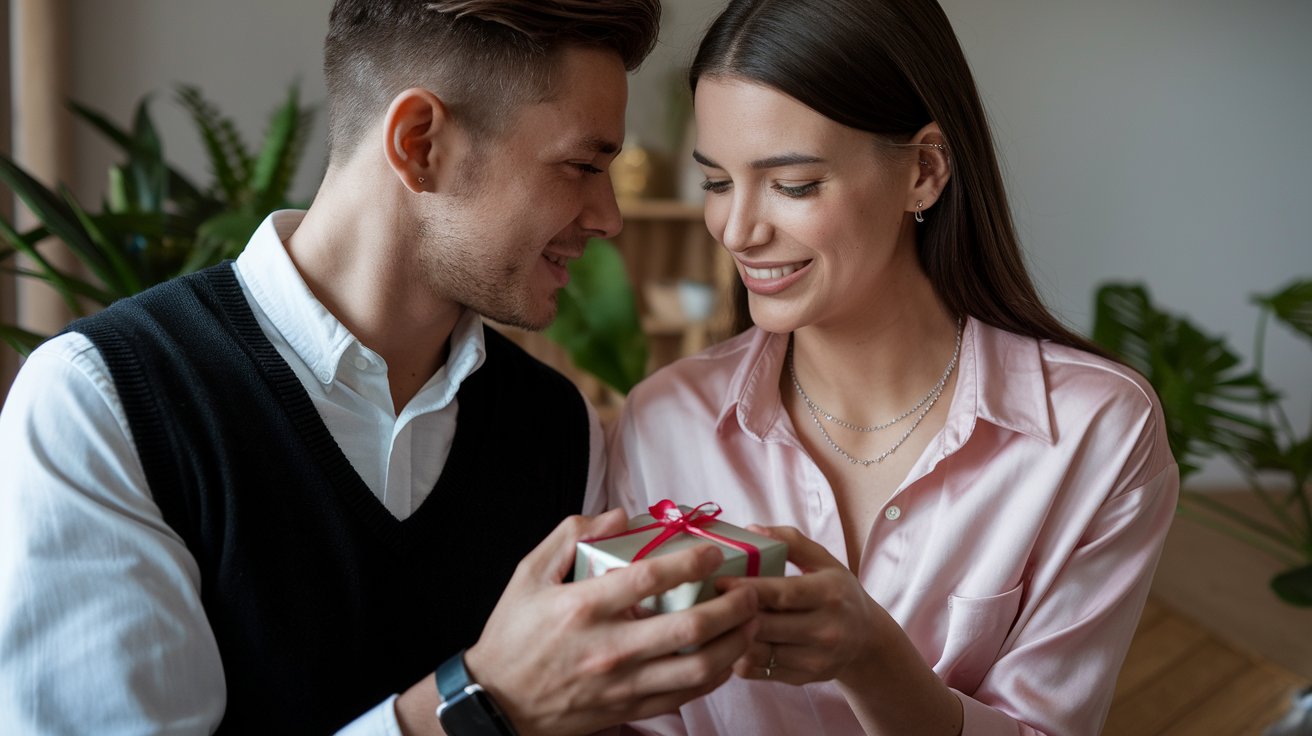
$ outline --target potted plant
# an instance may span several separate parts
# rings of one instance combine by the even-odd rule
[[[232,121],[219,113],[194,87],[179,86],[176,98],[190,114],[202,137],[215,181],[203,189],[166,163],[160,139],[148,111],[149,97],[138,103],[131,129],[121,128],[99,112],[77,104],[70,105],[76,115],[94,127],[122,150],[127,160],[110,168],[107,192],[99,212],[93,214],[61,184],[51,191],[7,157],[0,155],[0,181],[15,192],[41,224],[23,233],[0,217],[0,270],[50,284],[77,317],[175,276],[194,271],[235,255],[268,212],[288,205],[288,191],[300,160],[312,117],[311,108],[300,106],[297,86],[292,86],[285,101],[273,112],[262,146],[248,150]],[[84,270],[75,272],[59,269],[44,257],[36,245],[51,236],[64,242]],[[25,356],[47,337],[12,325],[0,324],[0,338]],[[19,265],[17,255],[26,254],[32,265]]]
[[[42,224],[24,233],[0,217],[0,271],[46,282],[60,295],[75,316],[81,316],[163,281],[236,256],[269,212],[289,206],[289,188],[301,158],[312,118],[312,109],[301,105],[295,84],[272,114],[264,140],[257,149],[247,148],[235,125],[193,86],[177,87],[176,100],[188,112],[204,144],[214,181],[201,188],[167,163],[145,98],[137,106],[131,129],[121,128],[99,112],[74,103],[71,110],[121,149],[127,160],[110,168],[108,190],[100,212],[91,213],[63,186],[48,190],[9,158],[0,155],[0,181],[10,186]],[[607,240],[592,240],[582,257],[571,264],[572,281],[558,296],[559,318],[545,335],[563,347],[576,366],[623,395],[646,374],[647,345],[621,255]],[[44,257],[36,245],[51,236],[65,242],[85,272],[61,270]],[[25,356],[49,336],[0,323],[0,338]],[[32,266],[18,265],[17,255],[27,255]]]
[[[1271,387],[1263,373],[1266,330],[1272,318],[1303,338],[1312,339],[1312,279],[1299,279],[1277,292],[1251,298],[1259,310],[1253,367],[1246,369],[1221,337],[1210,336],[1187,319],[1157,308],[1143,285],[1114,283],[1102,286],[1096,295],[1093,339],[1120,356],[1149,380],[1161,399],[1171,448],[1179,464],[1182,484],[1198,469],[1200,460],[1215,456],[1224,458],[1239,471],[1252,495],[1269,514],[1270,520],[1237,509],[1202,491],[1182,490],[1179,513],[1251,545],[1279,561],[1285,568],[1270,580],[1271,589],[1283,600],[1300,608],[1312,606],[1312,436],[1312,430],[1299,431],[1288,419],[1280,393]]]

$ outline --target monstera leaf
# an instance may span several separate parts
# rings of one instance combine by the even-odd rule
[[[1303,336],[1312,338],[1312,280],[1299,280],[1270,295],[1256,295],[1252,301],[1261,308],[1255,369],[1241,369],[1239,357],[1220,338],[1209,335],[1184,318],[1157,309],[1142,284],[1112,284],[1101,287],[1096,296],[1094,340],[1116,353],[1150,381],[1158,393],[1164,411],[1171,448],[1181,468],[1182,481],[1205,458],[1218,455],[1230,459],[1270,514],[1261,518],[1222,503],[1207,494],[1185,490],[1181,497],[1181,512],[1285,561],[1291,567],[1270,580],[1271,589],[1285,601],[1297,606],[1312,606],[1312,502],[1308,482],[1312,467],[1312,433],[1301,436],[1283,414],[1279,395],[1263,380],[1261,366],[1266,324],[1271,317]],[[1271,476],[1286,479],[1283,490],[1268,485]]]

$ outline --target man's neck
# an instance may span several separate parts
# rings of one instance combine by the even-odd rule
[[[285,243],[290,258],[317,299],[363,344],[380,355],[387,364],[394,409],[397,415],[446,361],[450,337],[463,307],[434,293],[419,274],[421,266],[412,237],[419,225],[408,221],[406,203],[388,196],[395,188],[352,171],[330,171],[302,224]]]

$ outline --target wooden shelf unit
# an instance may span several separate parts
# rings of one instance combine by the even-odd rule
[[[622,231],[611,240],[624,258],[627,273],[635,291],[638,309],[649,343],[649,372],[688,354],[692,354],[727,335],[730,324],[730,295],[737,276],[732,261],[706,229],[701,206],[674,200],[620,200],[624,223]],[[504,327],[498,328],[543,361],[570,377],[605,415],[621,405],[623,399],[589,375],[574,367],[562,348],[541,335]],[[680,279],[710,284],[716,295],[711,318],[698,322],[688,320],[679,310],[675,288]]]

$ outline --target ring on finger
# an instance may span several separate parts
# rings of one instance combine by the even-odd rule
[[[765,669],[765,676],[767,679],[771,677],[773,669],[775,668],[776,664],[775,651],[773,643],[770,647],[770,654]]]

